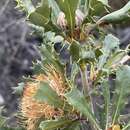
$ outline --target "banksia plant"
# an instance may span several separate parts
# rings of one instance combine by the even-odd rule
[[[25,119],[24,123],[27,130],[36,130],[40,129],[45,130],[119,130],[130,130],[129,113],[124,114],[125,107],[128,103],[128,97],[130,93],[130,68],[127,64],[130,58],[129,55],[129,45],[123,49],[120,48],[120,40],[109,32],[113,29],[112,25],[120,22],[127,22],[130,18],[130,2],[129,2],[119,10],[112,12],[112,9],[109,5],[107,0],[43,0],[36,6],[33,5],[31,0],[16,0],[18,4],[17,6],[27,13],[27,20],[34,31],[40,35],[44,40],[38,48],[41,55],[41,60],[34,63],[34,76],[26,80],[25,81],[20,104],[20,113]]]

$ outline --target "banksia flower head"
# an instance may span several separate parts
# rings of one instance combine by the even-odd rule
[[[28,130],[35,130],[36,124],[37,123],[39,119],[43,118],[46,119],[50,119],[63,116],[63,110],[59,109],[55,109],[54,107],[50,105],[45,102],[41,102],[37,101],[34,97],[37,92],[39,88],[39,83],[42,81],[48,82],[51,88],[62,98],[66,90],[66,86],[64,82],[63,83],[63,78],[60,73],[55,70],[52,66],[49,66],[47,67],[49,70],[45,76],[45,74],[35,75],[34,80],[34,81],[27,82],[24,89],[23,94],[23,96],[21,102],[21,111],[24,117],[27,118],[27,122],[26,122]]]

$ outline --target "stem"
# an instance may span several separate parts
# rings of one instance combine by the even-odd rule
[[[86,72],[86,66],[87,68],[86,64],[83,64],[80,66],[81,76],[83,88],[83,92],[86,98],[89,98],[89,102],[91,107],[92,113],[94,114],[93,102],[90,92],[89,94],[90,88],[88,78],[88,76]],[[92,130],[96,129],[94,125],[91,123],[90,122]]]
[[[122,130],[127,130],[128,127],[129,129],[130,125],[130,124],[126,125]]]
[[[83,92],[86,97],[88,97],[89,89],[88,77],[86,73],[86,65],[82,64],[84,65],[81,65],[80,70],[81,68],[81,77],[83,88]]]
[[[84,64],[80,67],[81,69],[81,76],[83,88],[83,92],[86,97],[89,97],[89,99],[91,106],[92,112],[94,115],[94,111],[92,97],[90,93],[89,94],[90,88],[88,78],[88,76],[86,72],[86,65]]]

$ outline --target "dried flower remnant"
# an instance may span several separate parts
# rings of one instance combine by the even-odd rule
[[[61,76],[53,67],[49,66],[48,65],[49,73],[48,71],[47,75],[41,74],[34,77],[34,81],[32,82],[27,82],[24,90],[22,99],[21,104],[21,111],[23,115],[23,116],[27,118],[26,125],[27,123],[27,129],[30,130],[35,130],[35,125],[37,124],[32,122],[39,122],[37,121],[41,118],[50,119],[58,117],[61,117],[63,114],[63,110],[59,109],[56,109],[52,106],[46,103],[40,102],[35,99],[34,100],[34,96],[37,92],[39,87],[39,83],[42,81],[48,82],[51,88],[56,91],[58,95],[62,98],[64,96],[62,96],[65,92],[66,91],[66,87],[63,81]]]

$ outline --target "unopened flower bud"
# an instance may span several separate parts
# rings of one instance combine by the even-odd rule
[[[80,26],[83,21],[85,17],[84,13],[82,12],[80,11],[82,10],[77,9],[75,13],[76,13],[75,19],[76,21],[76,25],[78,26],[79,24]]]
[[[84,13],[80,10],[78,8],[75,13],[75,16],[76,26],[82,25],[81,24],[83,21],[85,17]],[[57,24],[62,28],[66,28],[67,24],[67,19],[66,21],[64,12],[60,12],[57,20]]]
[[[67,26],[67,22],[65,18],[65,14],[62,12],[60,12],[57,20],[57,24],[62,28],[65,28]]]

